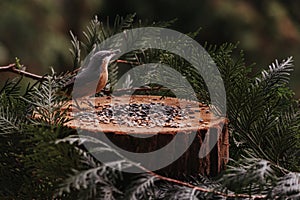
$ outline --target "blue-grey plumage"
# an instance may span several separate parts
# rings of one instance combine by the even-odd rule
[[[108,79],[108,69],[107,69],[110,62],[113,58],[115,56],[121,51],[119,50],[114,50],[112,51],[108,50],[106,51],[99,51],[92,55],[88,62],[84,62],[87,63],[83,66],[82,66],[75,78],[65,85],[75,84],[74,85],[72,94],[73,98],[78,98],[92,95],[99,92],[104,88],[107,83]]]

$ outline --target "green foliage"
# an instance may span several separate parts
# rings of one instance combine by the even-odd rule
[[[34,89],[29,98],[22,98],[26,101],[33,106],[34,110],[33,111],[33,116],[34,120],[38,123],[45,123],[53,125],[61,125],[65,124],[68,120],[66,117],[66,113],[68,109],[67,105],[69,98],[63,94],[59,95],[60,90],[71,77],[71,75],[67,74],[64,76],[60,75],[58,77],[52,68],[52,74],[44,76],[45,80],[40,83],[38,87],[34,87]]]
[[[185,181],[196,187],[198,187],[202,188],[202,191],[195,188],[176,185],[166,182],[161,183],[163,184],[157,185],[157,190],[158,195],[157,196],[159,200],[168,199],[199,199],[203,200],[206,199],[210,200],[215,199],[227,199],[216,193],[213,193],[213,191],[218,192],[222,192],[230,194],[234,194],[233,193],[229,191],[224,189],[221,184],[215,181],[209,179],[209,178],[199,175],[195,177],[186,177]]]
[[[24,118],[22,115],[22,111],[20,104],[22,104],[22,102],[21,102],[15,98],[19,95],[20,91],[20,85],[19,85],[22,79],[20,78],[19,78],[12,81],[6,81],[6,82],[3,87],[0,91],[0,128],[1,134],[11,134],[17,132],[21,129],[22,123],[23,121],[24,123]],[[11,110],[16,110],[16,112],[11,112]],[[17,116],[22,116],[20,117]]]
[[[271,191],[269,194],[269,198],[272,199],[272,198],[275,199],[275,198],[280,199],[299,199],[300,197],[300,183],[299,185],[300,179],[300,173],[295,173],[289,172],[291,173],[288,173],[279,179],[279,180],[275,186]]]
[[[294,170],[299,162],[297,144],[296,137],[299,133],[299,111],[296,102],[291,98],[289,90],[287,86],[288,82],[289,71],[291,71],[291,57],[281,63],[277,62],[270,67],[269,71],[263,71],[261,75],[253,81],[252,81],[250,86],[246,88],[245,92],[235,94],[235,99],[239,98],[240,103],[235,103],[235,108],[229,107],[229,112],[234,110],[235,114],[231,124],[235,127],[233,134],[234,138],[240,142],[241,142],[240,148],[256,157],[260,156],[261,157],[282,165]],[[292,160],[296,160],[296,165],[292,165]]]
[[[21,77],[13,80],[8,80],[0,91],[0,135],[1,139],[0,154],[0,158],[1,162],[0,167],[0,184],[1,188],[0,193],[0,198],[25,199],[45,199],[49,198],[53,195],[58,183],[65,179],[67,174],[72,168],[80,166],[78,154],[76,150],[68,145],[64,144],[58,146],[54,142],[59,138],[63,138],[75,131],[65,127],[60,126],[67,121],[64,112],[60,112],[61,106],[65,105],[66,100],[57,93],[58,87],[71,77],[67,74],[58,77],[54,72],[50,75],[46,75],[44,81],[37,81],[35,84],[26,86],[25,91],[21,88]]]
[[[128,199],[132,200],[143,199],[148,199],[154,196],[154,191],[153,189],[155,185],[155,181],[159,179],[158,178],[154,176],[152,176],[145,174],[146,175],[141,175],[137,177],[135,177],[135,180],[132,180],[131,183],[126,191],[125,198]]]
[[[231,132],[231,156],[235,159],[239,159],[241,155],[259,157],[269,160],[284,167],[294,170],[299,166],[299,148],[296,147],[299,143],[296,138],[299,134],[299,111],[297,102],[293,99],[293,94],[288,86],[290,73],[293,69],[291,57],[279,63],[277,60],[269,66],[269,70],[264,70],[259,74],[251,78],[251,67],[245,67],[242,51],[236,60],[233,55],[233,51],[237,46],[229,44],[225,44],[220,47],[209,47],[208,50],[218,66],[225,84],[227,99],[227,110]]]
[[[96,46],[104,42],[108,38],[113,35],[121,32],[127,29],[134,27],[133,21],[134,23],[135,14],[131,14],[126,16],[125,18],[118,16],[115,17],[113,27],[111,27],[108,20],[106,24],[98,20],[97,16],[92,20],[91,20],[90,24],[83,33],[86,41],[79,41],[76,36],[75,37],[71,31],[72,42],[71,40],[72,45],[72,49],[70,51],[73,57],[73,69],[77,68],[84,65],[84,60],[81,60],[81,56],[83,57],[87,57],[89,53],[95,50]],[[115,62],[109,66],[109,80],[111,89],[114,86],[118,79],[118,66]],[[81,48],[85,49],[84,50],[84,55],[81,55]]]
[[[77,68],[81,66],[85,66],[85,62],[88,62],[88,59],[85,60],[80,58],[88,58],[91,52],[99,50],[97,45],[101,44],[105,44],[105,40],[114,35],[122,32],[129,29],[136,28],[149,25],[151,26],[168,27],[176,21],[173,20],[166,22],[153,23],[145,22],[144,23],[140,20],[136,19],[136,14],[128,14],[125,18],[118,15],[114,18],[113,23],[111,24],[108,17],[106,22],[100,21],[97,16],[93,19],[83,32],[84,38],[81,42],[71,31],[71,38],[72,48],[70,51],[73,57],[73,69]],[[162,51],[154,49],[149,49],[145,50],[136,50],[125,54],[119,58],[131,63],[135,62],[140,64],[153,62],[162,60]],[[118,80],[120,71],[118,63],[115,62],[110,64],[108,69],[109,73],[109,87],[110,91],[114,87]],[[122,45],[117,43],[113,44],[113,48],[117,48]],[[109,43],[106,49],[100,49],[105,50],[112,48]]]
[[[255,199],[300,199],[299,164],[299,130],[300,119],[298,104],[293,98],[293,93],[289,88],[289,76],[293,68],[292,57],[270,65],[269,69],[255,75],[251,74],[252,66],[246,67],[244,61],[243,52],[236,54],[236,45],[230,44],[224,44],[220,46],[204,45],[218,67],[223,79],[227,95],[227,116],[229,120],[230,138],[230,154],[233,161],[220,178],[213,180],[206,177],[187,177],[183,179],[186,184],[180,184],[149,173],[138,164],[130,160],[102,141],[90,135],[80,136],[75,134],[75,131],[65,126],[67,120],[68,100],[61,88],[72,78],[72,74],[56,74],[53,70],[40,81],[26,87],[24,92],[20,87],[22,78],[7,81],[0,90],[0,197],[12,199],[51,199],[55,198],[60,199],[250,199],[249,194]],[[153,49],[144,49],[132,52],[122,57],[125,61],[142,63],[157,62],[170,65],[186,77],[197,93],[199,100],[210,101],[205,85],[201,77],[194,74],[194,68],[182,58],[164,51]],[[125,18],[116,17],[113,27],[105,25],[95,18],[85,32],[86,42],[81,42],[71,32],[73,48],[72,52],[75,68],[82,64],[81,58],[85,57],[89,52],[94,50],[94,46],[114,34],[129,28],[142,25],[133,21],[135,15],[129,15]],[[110,154],[112,160],[104,164],[93,158],[94,154]],[[118,77],[118,65],[113,63],[111,73],[112,77],[110,81],[112,88]],[[145,170],[144,174],[137,175],[121,172],[127,168],[136,168]],[[87,151],[84,147],[86,143],[93,144],[94,148]],[[127,79],[127,85],[131,85],[133,80]],[[169,95],[160,91],[162,95]]]
[[[47,125],[41,126],[31,125],[27,127],[24,133],[27,137],[21,141],[21,145],[26,147],[22,155],[22,162],[24,166],[24,174],[28,175],[29,177],[25,179],[19,195],[25,199],[35,198],[40,199],[50,198],[54,195],[58,185],[62,183],[72,172],[73,168],[82,166],[80,162],[80,156],[74,147],[67,144],[62,144],[56,145],[55,142],[57,139],[65,137],[69,134],[74,134],[74,131],[65,127],[56,126],[56,127]]]
[[[8,80],[0,90],[0,136],[1,140],[0,153],[0,184],[2,189],[0,191],[0,197],[5,197],[6,195],[13,196],[15,193],[14,189],[22,186],[22,180],[23,175],[22,164],[20,160],[20,155],[23,151],[21,144],[23,127],[26,125],[26,117],[24,114],[26,111],[24,104],[17,98],[20,93],[20,87],[21,77],[13,80]]]
[[[272,182],[274,178],[274,173],[270,163],[266,160],[252,159],[243,159],[241,163],[238,164],[238,167],[229,166],[229,168],[226,173],[222,178],[222,183],[232,190],[238,193],[253,193],[251,192],[259,193],[266,190],[272,186]]]
[[[71,39],[72,49],[69,49],[70,52],[73,58],[73,70],[74,70],[80,67],[81,63],[81,56],[80,41],[78,41],[77,37],[71,32],[70,31]]]

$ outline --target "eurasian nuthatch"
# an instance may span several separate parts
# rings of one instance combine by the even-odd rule
[[[85,61],[85,63],[80,69],[77,75],[73,79],[66,83],[65,87],[69,86],[74,85],[73,92],[72,94],[73,98],[79,98],[89,96],[99,92],[104,88],[108,80],[108,71],[107,69],[109,64],[113,57],[119,53],[120,53],[120,50],[106,50],[104,51],[99,51],[95,53],[91,56],[89,60]]]

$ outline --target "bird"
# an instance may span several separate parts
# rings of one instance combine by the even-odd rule
[[[89,59],[84,62],[83,66],[79,68],[77,75],[74,77],[64,85],[64,88],[69,88],[73,86],[72,97],[76,99],[90,96],[101,91],[106,85],[108,80],[108,67],[110,63],[117,54],[120,53],[120,50],[101,50],[91,54]]]

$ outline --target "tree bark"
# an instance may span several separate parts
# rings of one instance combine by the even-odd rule
[[[162,99],[158,96],[135,95],[130,97],[126,96],[116,97],[111,98],[107,97],[98,97],[89,100],[95,104],[95,110],[88,110],[88,105],[84,108],[87,112],[98,113],[108,106],[112,107],[115,105],[130,105],[135,104],[139,105],[144,104],[151,104],[167,105],[180,110],[188,110],[188,119],[176,116],[176,121],[181,127],[170,127],[167,123],[160,127],[151,127],[131,126],[109,122],[103,122],[100,120],[77,118],[71,121],[68,125],[74,128],[85,130],[87,134],[90,134],[102,139],[108,138],[113,144],[122,149],[130,152],[139,153],[146,153],[155,151],[163,148],[167,148],[168,156],[175,161],[156,171],[156,173],[177,178],[186,175],[195,175],[200,174],[213,177],[219,174],[225,167],[229,157],[229,145],[227,119],[222,117],[218,117],[210,110],[208,106],[194,101],[183,100],[167,97]],[[146,163],[143,163],[145,168],[155,168],[161,160],[158,158],[149,158]],[[179,149],[186,149],[178,159],[174,157]],[[199,158],[200,152],[206,156]],[[73,113],[77,111],[74,107]],[[99,117],[94,114],[95,118]],[[214,148],[209,149],[210,146]],[[135,158],[129,158],[134,160]]]

